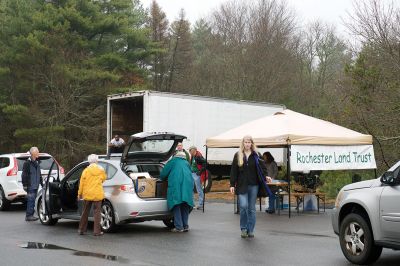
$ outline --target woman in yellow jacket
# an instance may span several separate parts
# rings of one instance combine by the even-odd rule
[[[82,235],[86,232],[87,228],[88,218],[89,212],[93,202],[94,208],[93,212],[94,214],[94,236],[101,236],[103,233],[100,226],[101,218],[101,214],[100,210],[102,201],[104,198],[103,182],[106,180],[106,174],[103,168],[97,164],[98,160],[98,156],[94,154],[88,155],[88,161],[90,164],[83,172],[81,176],[80,181],[78,195],[78,200],[83,199],[83,208],[82,215],[80,221],[78,233]]]

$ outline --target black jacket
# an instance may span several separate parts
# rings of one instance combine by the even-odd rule
[[[38,160],[34,161],[30,158],[28,158],[24,163],[23,165],[22,176],[21,176],[23,187],[27,187],[29,189],[38,189],[39,185],[42,185],[43,182],[41,174],[40,163]]]
[[[261,185],[261,179],[264,179],[267,174],[267,170],[264,161],[258,156],[259,160],[259,164],[261,167],[264,176],[259,176],[256,166],[256,157],[254,153],[250,155],[247,164],[244,162],[243,166],[239,167],[238,164],[238,153],[236,153],[233,159],[231,170],[230,179],[230,186],[236,188],[236,194],[243,194],[247,192],[247,185]]]

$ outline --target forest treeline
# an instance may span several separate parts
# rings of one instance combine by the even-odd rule
[[[351,40],[343,39],[333,26],[319,20],[303,25],[298,16],[286,2],[277,0],[227,1],[191,26],[183,9],[174,21],[168,21],[165,13],[155,0],[147,11],[138,0],[0,0],[0,153],[25,151],[32,145],[56,156],[67,169],[90,153],[105,153],[106,137],[106,96],[113,93],[146,89],[285,104],[290,109],[330,121],[373,136],[379,173],[400,158],[400,9],[392,5],[383,5],[379,0],[357,1],[345,21]]]

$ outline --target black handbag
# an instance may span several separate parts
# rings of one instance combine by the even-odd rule
[[[268,197],[272,195],[272,193],[264,178],[267,175],[265,174],[264,174],[260,165],[261,163],[264,164],[265,162],[257,156],[256,155],[256,160],[257,174],[259,182],[259,187],[257,197]]]

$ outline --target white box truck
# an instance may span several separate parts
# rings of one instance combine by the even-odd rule
[[[197,147],[204,156],[206,138],[214,136],[247,122],[285,109],[284,105],[247,101],[237,101],[220,98],[152,91],[139,91],[112,95],[107,97],[107,138],[108,142],[116,133],[126,141],[130,135],[139,132],[172,132],[186,136],[187,140],[183,143],[186,150],[193,145]],[[221,178],[229,175],[230,167],[236,149],[209,149],[207,154],[208,160],[208,169],[214,177]],[[283,159],[283,151],[275,149],[271,151],[279,164]],[[211,188],[211,179],[206,184],[206,191]]]

